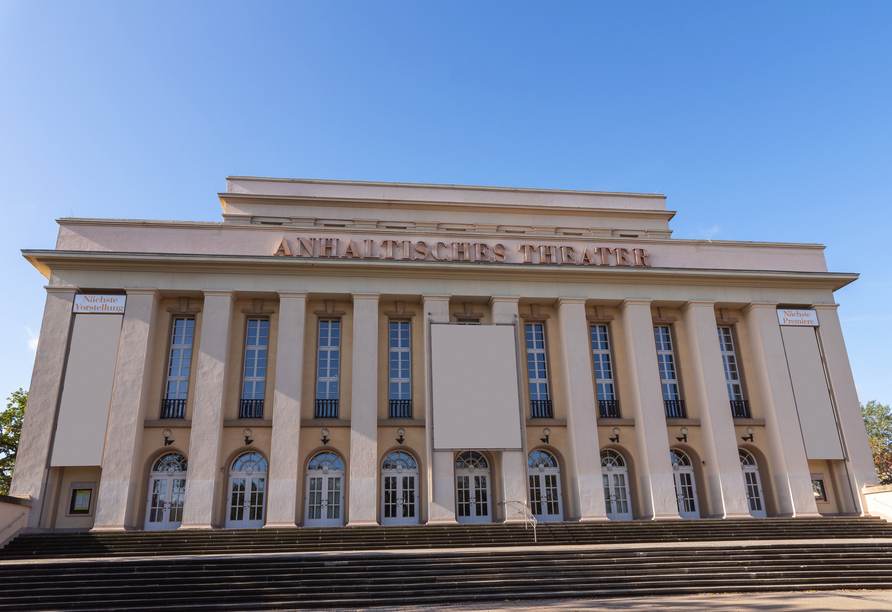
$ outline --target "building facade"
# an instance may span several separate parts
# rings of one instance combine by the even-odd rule
[[[524,507],[541,521],[577,521],[864,514],[863,486],[877,482],[833,295],[858,275],[827,272],[821,245],[672,239],[664,195],[229,177],[221,223],[62,219],[55,250],[24,250],[25,257],[48,279],[47,298],[11,494],[31,497],[30,530],[190,529],[362,525],[402,525],[521,520]]]

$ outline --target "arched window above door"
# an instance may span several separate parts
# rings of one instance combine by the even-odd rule
[[[339,456],[330,452],[323,452],[314,456],[310,461],[308,466],[308,470],[319,470],[323,471],[327,470],[338,471],[343,471],[343,463]]]
[[[235,471],[238,472],[251,470],[261,472],[266,472],[268,468],[266,459],[258,453],[254,452],[249,452],[241,455],[234,460],[232,466],[231,471]]]
[[[530,453],[528,460],[528,464],[530,468],[538,468],[542,467],[547,468],[558,468],[559,465],[555,457],[549,452],[542,450],[535,450]]]
[[[382,466],[382,470],[397,470],[401,468],[404,470],[413,470],[417,469],[417,464],[414,458],[406,452],[400,451],[396,451],[387,455],[384,460]]]
[[[467,451],[461,454],[456,458],[455,469],[474,469],[478,468],[483,469],[488,469],[488,464],[484,456],[474,451]]]
[[[625,467],[626,465],[624,458],[618,452],[611,450],[605,450],[601,452],[601,466],[610,469],[616,467]]]
[[[179,453],[169,453],[159,458],[154,465],[152,472],[183,472],[187,471],[187,460],[185,456]]]

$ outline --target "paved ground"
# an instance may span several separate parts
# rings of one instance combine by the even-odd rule
[[[746,594],[718,594],[610,599],[575,599],[516,601],[458,604],[438,606],[428,606],[357,608],[342,609],[337,612],[529,612],[548,610],[559,612],[657,612],[661,611],[682,612],[857,612],[892,611],[892,590],[881,591],[845,590],[789,593]]]

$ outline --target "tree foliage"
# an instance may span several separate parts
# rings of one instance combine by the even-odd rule
[[[862,406],[862,412],[875,465],[880,484],[892,484],[892,407],[873,400]]]
[[[20,388],[9,396],[6,410],[0,413],[0,494],[9,494],[15,462],[27,400],[28,393]]]

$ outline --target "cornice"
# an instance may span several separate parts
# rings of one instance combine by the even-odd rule
[[[388,260],[363,260],[261,256],[201,255],[90,251],[26,250],[22,255],[48,278],[51,270],[73,270],[84,269],[114,272],[145,272],[265,275],[350,276],[393,278],[413,278],[417,277],[468,280],[483,278],[489,281],[576,282],[584,283],[601,282],[621,284],[669,284],[816,288],[837,290],[856,280],[860,275],[852,273],[742,270],[719,270],[713,269],[562,265],[510,263],[477,263]]]

